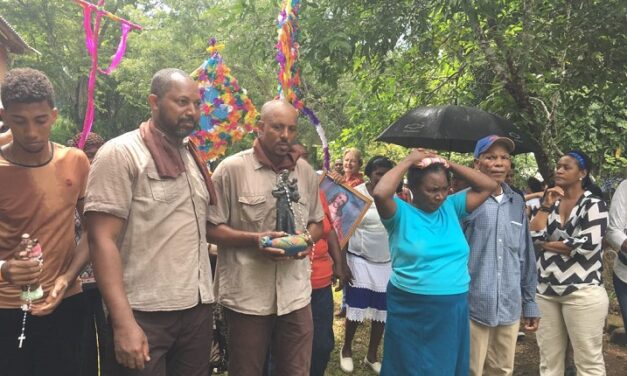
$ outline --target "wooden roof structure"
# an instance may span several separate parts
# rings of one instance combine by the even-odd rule
[[[40,52],[28,45],[9,23],[0,15],[0,46],[4,46],[8,52],[16,54],[23,54],[32,52],[40,54]]]

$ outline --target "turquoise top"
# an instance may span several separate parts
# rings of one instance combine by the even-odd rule
[[[468,292],[470,279],[468,269],[469,247],[460,225],[461,219],[466,216],[466,190],[449,196],[435,212],[427,213],[396,197],[394,199],[397,205],[396,213],[390,218],[381,220],[388,231],[393,272],[389,281],[399,289],[411,293],[425,295],[450,295]]]

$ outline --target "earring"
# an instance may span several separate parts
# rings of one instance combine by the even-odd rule
[[[580,177],[579,180],[582,181],[583,179],[583,177]]]

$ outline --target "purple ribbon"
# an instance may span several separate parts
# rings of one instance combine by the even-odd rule
[[[323,128],[319,120],[313,111],[304,105],[301,111],[307,116],[310,121],[314,126],[322,142],[323,147],[324,159],[323,164],[325,169],[330,171],[330,155],[329,151],[328,142]]]

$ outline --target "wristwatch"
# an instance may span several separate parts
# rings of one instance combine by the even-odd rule
[[[539,209],[539,211],[540,211],[544,212],[549,213],[551,212],[551,208],[546,206],[541,205]]]

